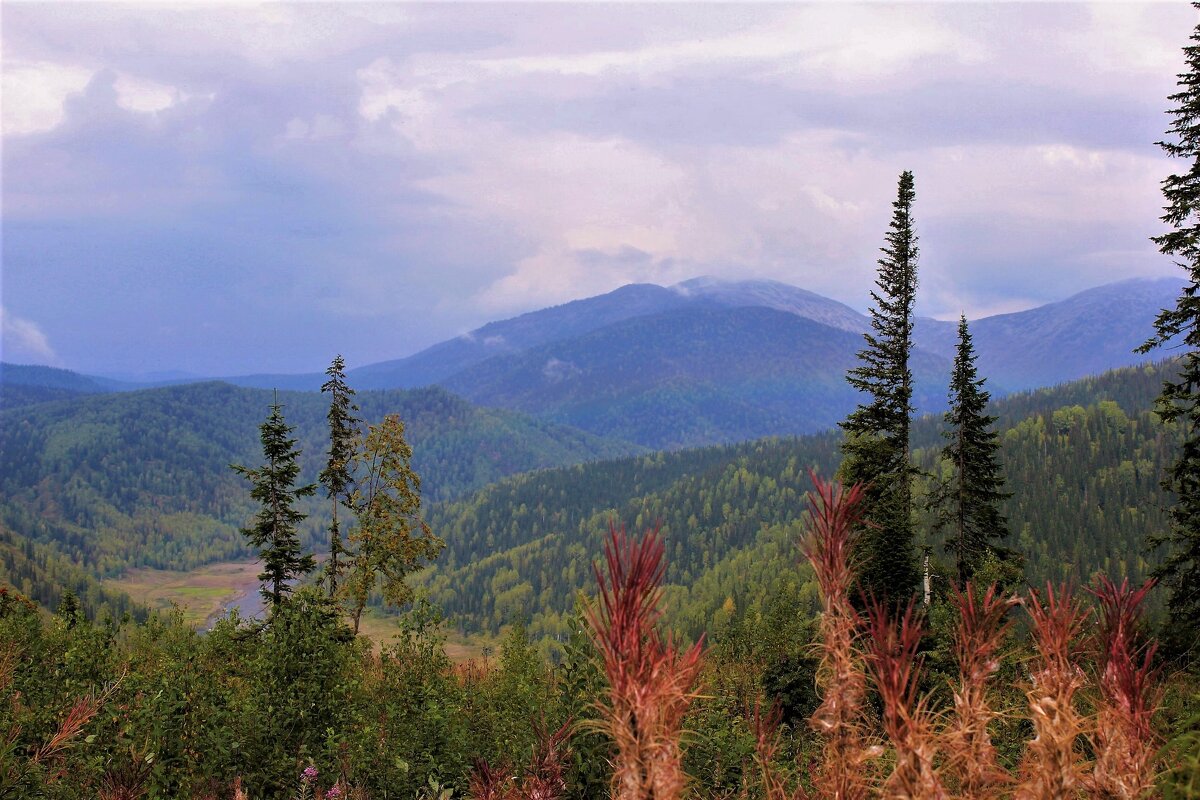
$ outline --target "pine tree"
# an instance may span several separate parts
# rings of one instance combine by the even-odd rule
[[[330,555],[326,568],[329,597],[336,596],[338,582],[343,566],[340,559],[343,549],[338,513],[340,505],[349,503],[352,478],[350,467],[360,433],[360,420],[352,414],[360,409],[353,402],[354,391],[345,381],[344,360],[339,353],[325,372],[329,379],[322,385],[321,392],[330,394],[330,405],[327,417],[330,435],[330,444],[326,466],[319,476],[319,480],[331,502]]]
[[[1184,49],[1188,71],[1179,76],[1180,91],[1170,96],[1173,121],[1167,133],[1176,140],[1158,143],[1170,157],[1184,159],[1185,170],[1167,177],[1162,184],[1166,204],[1162,220],[1174,230],[1153,238],[1163,254],[1175,257],[1188,278],[1175,307],[1162,311],[1155,321],[1155,334],[1138,350],[1145,352],[1181,338],[1185,351],[1180,358],[1178,377],[1165,381],[1155,409],[1164,423],[1180,423],[1184,429],[1184,441],[1176,462],[1167,469],[1162,485],[1176,496],[1168,532],[1149,538],[1150,547],[1167,546],[1166,558],[1155,573],[1170,590],[1168,640],[1192,651],[1200,637],[1200,27],[1198,23]]]
[[[879,266],[871,318],[872,331],[863,335],[868,346],[857,355],[861,363],[848,373],[847,381],[870,398],[840,424],[845,432],[841,477],[847,484],[862,483],[866,486],[865,519],[857,555],[859,590],[899,606],[907,602],[917,586],[918,572],[913,542],[912,505],[912,482],[916,471],[910,462],[909,437],[913,378],[909,365],[912,337],[918,249],[911,212],[915,196],[912,172],[906,171],[900,176],[893,214]]]
[[[247,478],[252,484],[251,497],[262,505],[252,527],[242,529],[241,533],[257,548],[264,567],[258,578],[263,582],[262,595],[271,605],[271,615],[277,612],[290,589],[289,582],[311,572],[316,565],[312,554],[302,554],[296,526],[307,516],[293,507],[297,498],[311,496],[316,492],[316,484],[294,487],[299,470],[296,440],[289,437],[293,429],[285,423],[277,396],[267,419],[260,427],[261,441],[266,465],[253,469],[238,465],[230,465],[233,470]]]
[[[358,525],[349,538],[355,548],[344,588],[350,600],[355,633],[359,630],[361,616],[372,592],[379,583],[385,603],[397,607],[412,601],[413,593],[406,581],[407,576],[424,562],[435,558],[444,546],[443,540],[433,535],[420,515],[420,479],[411,466],[412,449],[404,437],[404,427],[398,415],[387,415],[379,426],[371,426],[355,458],[363,476],[352,492],[351,505],[357,515]]]
[[[978,377],[972,340],[965,315],[959,319],[959,338],[949,391],[949,410],[945,415],[947,444],[942,451],[942,459],[951,465],[952,477],[938,486],[931,498],[937,527],[951,529],[946,548],[955,554],[959,585],[966,585],[990,554],[998,560],[1012,555],[994,543],[1007,536],[1007,523],[998,506],[1011,494],[1003,490],[1004,480],[997,457],[1000,447],[999,437],[992,428],[998,417],[984,414],[990,395],[983,388],[985,380]]]

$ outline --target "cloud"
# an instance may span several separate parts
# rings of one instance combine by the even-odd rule
[[[401,356],[495,318],[641,281],[669,284],[700,274],[780,279],[864,308],[900,170],[917,172],[917,222],[923,245],[921,314],[946,314],[1050,300],[1104,281],[1172,270],[1146,239],[1161,230],[1158,182],[1173,167],[1155,147],[1194,9],[1176,5],[643,5],[614,16],[606,6],[292,5],[194,7],[82,5],[66,15],[19,3],[4,12],[3,249],[5,302],[51,327],[61,360],[91,369],[181,369],[210,374],[318,369],[339,349],[356,364]]]
[[[26,134],[53,129],[63,118],[65,99],[71,94],[81,91],[87,84],[93,74],[91,70],[73,65],[49,62],[5,61],[1,79],[4,97],[2,121],[2,131],[5,136]]]
[[[0,307],[0,339],[3,343],[3,360],[12,363],[31,363],[53,365],[58,365],[60,360],[54,350],[50,345],[47,336],[35,322],[11,314],[6,308]]]
[[[121,73],[113,83],[117,96],[117,105],[124,109],[142,113],[155,113],[168,109],[184,98],[177,88]]]

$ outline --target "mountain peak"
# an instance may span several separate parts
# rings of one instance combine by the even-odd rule
[[[736,281],[704,275],[676,284],[668,288],[691,301],[707,302],[729,307],[759,306],[787,312],[839,329],[855,332],[865,331],[869,323],[865,317],[844,304],[810,291],[775,280],[755,279]]]

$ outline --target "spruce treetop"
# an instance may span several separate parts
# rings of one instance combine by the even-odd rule
[[[959,585],[965,585],[989,558],[1007,568],[1008,578],[1019,579],[1019,566],[1014,554],[1000,547],[997,542],[1007,536],[1007,522],[999,509],[1000,503],[1010,495],[1004,491],[1004,479],[998,457],[1001,442],[993,427],[997,418],[985,413],[991,395],[983,388],[985,380],[978,377],[974,347],[966,317],[961,315],[958,329],[958,341],[949,390],[949,408],[944,417],[947,428],[942,434],[948,441],[942,452],[942,459],[950,465],[950,479],[938,483],[931,495],[928,505],[935,511],[935,526],[951,530],[945,547],[955,554]]]
[[[296,447],[296,439],[291,437],[293,429],[286,424],[277,396],[267,420],[260,426],[260,438],[266,463],[257,469],[231,464],[232,469],[252,482],[251,498],[262,505],[251,526],[240,531],[258,549],[264,570],[258,576],[263,585],[261,592],[274,613],[291,590],[289,583],[314,569],[315,561],[311,554],[302,554],[296,526],[307,516],[294,508],[295,499],[314,495],[316,484],[294,487],[300,468],[297,460],[300,452]]]
[[[913,174],[907,170],[900,175],[892,217],[878,264],[877,289],[872,291],[871,330],[864,334],[866,346],[858,354],[859,364],[848,372],[847,381],[868,398],[840,424],[846,435],[842,448],[845,457],[840,471],[844,482],[865,484],[865,527],[859,541],[860,590],[901,607],[916,589],[918,572],[913,544],[912,505],[912,481],[916,471],[911,462],[909,448],[913,377],[908,361],[912,346],[913,316],[919,251],[912,212],[915,194]]]

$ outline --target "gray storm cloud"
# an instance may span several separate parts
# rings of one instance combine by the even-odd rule
[[[352,6],[300,4],[253,7],[76,6],[71,16],[37,4],[5,8],[4,44],[3,283],[5,307],[20,320],[36,320],[63,364],[92,370],[179,369],[211,374],[313,370],[340,350],[355,364],[401,356],[485,321],[638,281],[673,283],[695,275],[777,278],[863,307],[898,172],[915,170],[923,251],[921,313],[945,315],[1021,307],[1119,278],[1172,272],[1147,239],[1160,230],[1158,183],[1171,167],[1154,146],[1195,11],[1186,5],[632,6],[618,19],[596,6]]]

